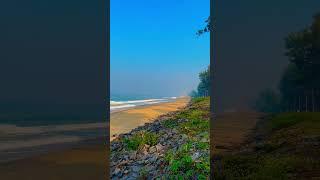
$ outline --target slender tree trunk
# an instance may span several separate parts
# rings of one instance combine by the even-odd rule
[[[298,96],[298,102],[299,100],[298,104],[299,103],[298,107],[298,111],[301,112],[301,106],[300,93]]]
[[[306,97],[305,101],[306,99],[305,104],[305,109],[307,113],[308,111],[308,101],[307,92],[305,97]]]
[[[312,87],[312,112],[315,112],[315,108],[314,97],[314,89]]]

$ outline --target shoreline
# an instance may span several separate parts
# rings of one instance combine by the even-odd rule
[[[121,134],[127,133],[136,128],[142,126],[146,123],[151,123],[156,120],[156,118],[162,115],[179,110],[187,106],[190,101],[190,97],[181,97],[174,100],[167,102],[160,103],[149,105],[143,105],[123,110],[110,113],[110,142],[116,138]]]
[[[38,156],[49,156],[53,153],[67,151],[79,146],[86,146],[86,144],[90,144],[90,146],[98,146],[89,142],[94,141],[97,139],[105,139],[106,135],[107,124],[101,122],[99,123],[87,123],[71,124],[59,125],[37,126],[18,126],[10,124],[0,124],[0,132],[1,136],[0,143],[0,164],[26,159],[31,159]],[[189,100],[185,98],[178,98],[172,101],[148,105],[144,105],[115,111],[110,113],[110,130],[112,127],[112,119],[115,115],[118,118],[125,117],[120,123],[124,121],[130,121],[130,117],[131,115],[134,119],[141,118],[141,123],[134,122],[131,128],[126,127],[122,129],[124,133],[148,122],[151,122],[160,115],[176,110],[185,106]],[[139,112],[142,111],[147,112],[151,110],[151,111],[156,111],[146,116],[147,115]],[[116,138],[110,133],[110,140]]]

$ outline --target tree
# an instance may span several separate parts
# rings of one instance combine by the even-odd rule
[[[195,98],[193,97],[198,97],[198,92],[194,90],[192,90],[189,95],[189,96]]]
[[[314,18],[312,25],[298,32],[290,33],[287,38],[285,38],[286,55],[289,60],[289,65],[284,73],[282,78],[280,82],[280,90],[282,97],[282,102],[287,110],[294,111],[311,111],[320,110],[320,40],[320,14],[316,14]]]
[[[271,89],[267,89],[263,91],[259,94],[259,96],[257,100],[256,100],[254,108],[258,111],[262,112],[273,113],[280,111],[280,102],[279,95],[272,90]]]
[[[198,95],[201,96],[209,96],[210,84],[211,84],[210,81],[210,66],[207,66],[209,67],[205,70],[199,73],[199,76],[200,82],[197,88],[198,92]]]
[[[206,25],[203,29],[199,30],[198,29],[197,35],[199,36],[204,34],[205,33],[212,32],[214,29],[214,24],[215,20],[209,16],[206,21],[205,20]]]

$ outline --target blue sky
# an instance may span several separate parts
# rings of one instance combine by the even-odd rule
[[[185,95],[197,86],[198,82],[198,73],[206,68],[209,63],[209,34],[199,37],[196,36],[196,31],[205,26],[204,22],[209,14],[209,0],[115,0],[111,0],[111,63],[111,94],[132,94],[162,96],[172,96]]]

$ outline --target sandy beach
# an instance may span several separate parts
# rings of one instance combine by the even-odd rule
[[[161,115],[165,114],[169,112],[176,111],[186,106],[190,99],[189,97],[181,97],[183,98],[178,98],[172,102],[168,102],[151,105],[146,106],[142,106],[130,109],[111,113],[110,126],[110,140],[113,140],[118,135],[124,133],[126,133],[133,129],[146,123],[154,122],[153,121],[154,119]]]
[[[105,179],[106,161],[105,133],[107,128],[107,123],[90,123],[88,124],[76,124],[52,126],[21,127],[13,125],[0,125],[0,174],[2,179],[28,179],[32,180],[43,179],[75,179],[79,180],[96,179]],[[184,107],[189,102],[189,98],[178,98],[174,101],[137,107],[125,110],[118,111],[111,114],[110,129],[111,138],[115,135],[128,132],[133,129],[148,122],[152,122],[158,116]]]

